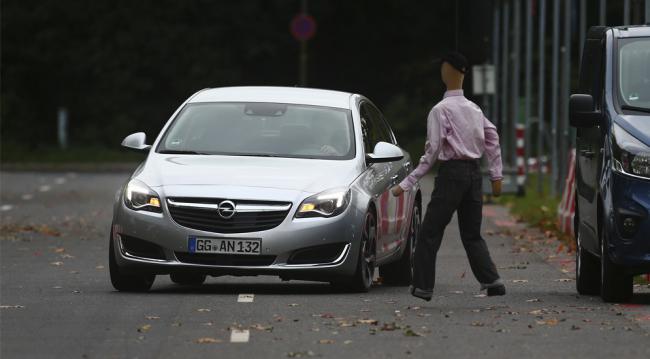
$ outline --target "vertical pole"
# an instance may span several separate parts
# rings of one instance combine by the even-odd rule
[[[512,87],[512,120],[510,128],[511,138],[511,163],[516,164],[516,140],[515,135],[516,129],[516,125],[519,121],[519,110],[520,104],[519,97],[520,93],[519,89],[520,69],[520,6],[521,0],[513,0],[513,37],[514,35],[513,43],[513,58],[514,64],[513,64]]]
[[[624,7],[623,14],[624,12],[623,21],[623,25],[630,25],[630,0],[624,0]]]
[[[646,0],[645,3],[645,24],[650,25],[650,0]]]
[[[552,170],[551,193],[552,196],[556,196],[558,185],[558,159],[557,136],[557,128],[558,116],[557,112],[558,108],[558,71],[559,64],[558,60],[559,54],[559,36],[560,18],[559,13],[560,7],[559,0],[553,0],[553,23],[552,46],[552,77],[550,82],[551,86],[551,141],[550,145],[552,154],[551,158]]]
[[[62,150],[67,148],[68,140],[67,132],[68,126],[68,110],[64,107],[59,107],[57,114],[57,137],[59,146]]]
[[[508,136],[509,110],[508,106],[509,92],[508,80],[509,68],[509,36],[510,32],[509,27],[509,5],[508,0],[503,0],[502,5],[503,30],[502,33],[503,37],[502,46],[502,73],[501,98],[502,102],[501,107],[501,138],[501,147],[504,152],[502,157],[508,160]]]
[[[580,42],[579,47],[579,51],[580,60],[582,57],[583,47],[585,40],[586,36],[587,22],[586,18],[587,10],[587,4],[586,0],[580,0],[580,7],[579,12],[580,10],[579,29],[579,36]]]
[[[537,187],[539,195],[543,193],[543,168],[544,164],[542,160],[544,153],[544,148],[545,116],[544,117],[545,101],[545,49],[546,21],[546,0],[539,0],[539,52],[539,64],[538,87],[538,127],[537,150],[538,180]]]
[[[533,0],[526,0],[526,44],[525,67],[525,139],[524,137],[525,145],[525,154],[524,158],[525,162],[524,166],[527,175],[527,162],[531,154],[531,107],[532,85],[532,58],[533,36],[533,11],[532,4]]]
[[[599,0],[599,25],[604,26],[606,25],[606,15],[607,1],[605,0]]]
[[[301,87],[307,87],[307,69],[308,63],[307,44],[307,40],[300,40],[300,47],[299,70],[299,83]],[[302,14],[307,14],[307,0],[301,0],[301,10]]]
[[[494,69],[495,92],[492,96],[492,112],[490,121],[494,122],[498,122],[499,114],[499,109],[498,107],[500,87],[498,81],[500,74],[499,67],[500,63],[499,50],[500,46],[499,42],[500,12],[499,5],[500,7],[499,1],[495,0],[493,10],[493,23],[492,46],[492,60]]]
[[[571,65],[570,61],[571,57],[571,16],[572,0],[564,0],[564,14],[562,64],[562,81],[561,102],[562,108],[561,112],[562,116],[560,122],[559,130],[560,134],[560,144],[559,179],[560,184],[563,184],[567,173],[569,133],[569,108],[568,104],[570,93],[571,82],[570,84]]]

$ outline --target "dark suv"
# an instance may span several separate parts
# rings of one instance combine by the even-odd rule
[[[593,27],[589,30],[584,48],[580,72],[579,94],[572,95],[570,101],[570,122],[576,129],[576,190],[575,235],[577,243],[577,291],[582,294],[600,294],[606,302],[623,302],[631,299],[633,291],[633,275],[650,272],[650,27],[645,26],[629,27]]]

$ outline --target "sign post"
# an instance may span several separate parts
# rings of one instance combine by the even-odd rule
[[[307,14],[307,9],[306,0],[302,0],[302,11],[293,18],[290,25],[291,32],[295,39],[300,42],[299,73],[299,85],[303,87],[307,85],[307,68],[308,62],[307,45],[307,41],[314,36],[316,29],[316,23],[313,17]]]

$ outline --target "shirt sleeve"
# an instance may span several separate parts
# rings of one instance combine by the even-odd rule
[[[485,151],[488,162],[490,179],[494,181],[503,179],[502,170],[502,160],[498,134],[496,128],[488,119],[483,116],[484,122]]]
[[[408,191],[412,188],[418,180],[428,172],[438,157],[440,151],[442,138],[441,133],[441,123],[444,116],[441,110],[434,107],[429,114],[427,121],[427,140],[425,144],[425,152],[421,158],[418,165],[399,185],[403,190]]]

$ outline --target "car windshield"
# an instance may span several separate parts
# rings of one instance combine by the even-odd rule
[[[650,38],[636,38],[634,39],[624,39],[619,42],[619,57],[618,61],[619,73],[619,90],[623,105],[639,109],[650,110]]]
[[[174,120],[157,149],[158,153],[197,154],[273,157],[309,158],[342,160],[354,158],[355,154],[351,114],[349,110],[335,108],[275,103],[214,103],[188,103]]]

